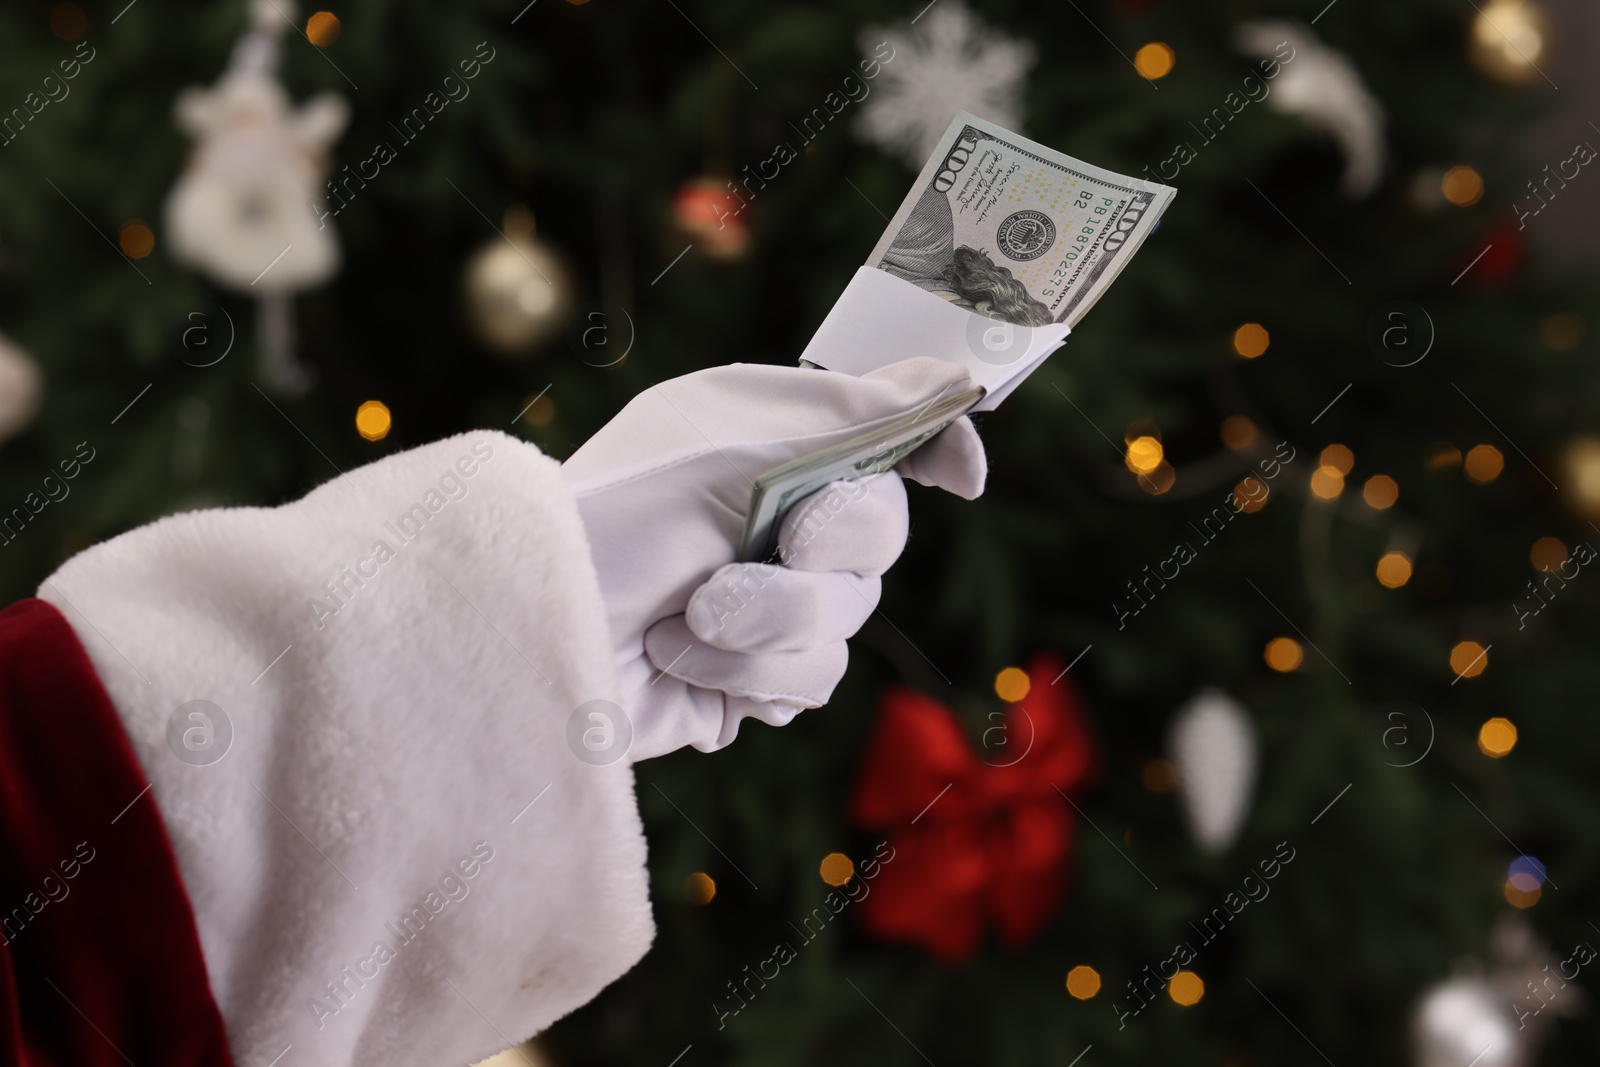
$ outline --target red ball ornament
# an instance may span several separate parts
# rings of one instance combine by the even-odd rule
[[[1465,271],[1457,277],[1480,286],[1491,286],[1508,282],[1516,276],[1526,255],[1526,241],[1515,224],[1508,220],[1499,223],[1487,231],[1475,249],[1462,255],[1460,269]],[[1474,261],[1470,258],[1475,255],[1482,257]]]
[[[752,237],[745,216],[747,204],[730,189],[726,180],[705,176],[690,180],[681,187],[675,196],[672,210],[674,225],[683,235],[714,258],[729,261],[741,258],[747,251]]]

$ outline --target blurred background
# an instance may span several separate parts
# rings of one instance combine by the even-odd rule
[[[280,504],[349,467],[471,427],[501,428],[563,458],[635,394],[662,380],[726,361],[792,363],[909,188],[934,135],[962,106],[1089,162],[1180,189],[1158,232],[1062,350],[981,426],[994,469],[977,506],[913,488],[913,536],[831,706],[707,756],[687,751],[638,768],[660,935],[643,964],[514,1060],[567,1064],[1352,1064],[1458,1067],[1589,1063],[1600,1036],[1591,993],[1600,925],[1596,694],[1600,457],[1595,285],[1600,14],[1577,0],[1258,1],[1086,0],[1045,7],[1006,0],[456,0],[364,0],[315,9],[275,3],[14,0],[0,14],[0,581],[19,599],[75,551],[179,509]],[[749,186],[781,142],[799,158]]]

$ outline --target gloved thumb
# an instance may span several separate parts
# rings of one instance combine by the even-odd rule
[[[982,443],[970,419],[963,416],[903,460],[895,469],[903,476],[927,486],[943,489],[967,500],[976,499],[983,491],[986,482],[987,462]],[[863,380],[890,381],[912,395],[926,396],[928,405],[968,388],[969,382],[965,375],[951,375],[951,364],[936,360],[920,358],[892,364],[864,375]]]
[[[942,489],[968,500],[973,500],[982,494],[986,483],[987,461],[983,445],[971,420],[963,415],[935,437],[903,460],[896,468],[901,475],[921,484]]]

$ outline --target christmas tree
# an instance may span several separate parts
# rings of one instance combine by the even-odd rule
[[[1552,30],[1531,0],[1379,6],[1100,0],[1082,5],[733,2],[372,3],[285,14],[276,73],[296,104],[333,93],[349,106],[305,219],[342,249],[337,274],[284,302],[252,284],[226,287],[174,251],[166,199],[183,174],[205,165],[174,112],[185,88],[214,85],[250,21],[244,3],[25,4],[0,10],[0,329],[15,347],[0,410],[14,413],[0,459],[5,594],[24,598],[71,552],[180,509],[274,505],[374,458],[474,426],[504,429],[564,458],[637,393],[673,376],[732,361],[792,364],[910,186],[921,136],[967,106],[1092,163],[1180,189],[1159,231],[1059,353],[980,425],[993,471],[980,503],[912,489],[913,535],[832,703],[779,731],[755,725],[716,756],[686,751],[638,767],[660,934],[644,964],[539,1040],[553,1063],[748,1063],[1467,1062],[1411,1040],[1420,1002],[1448,981],[1496,991],[1462,1017],[1488,1064],[1510,1064],[1536,1033],[1543,1064],[1586,1062],[1597,1022],[1572,1015],[1580,992],[1544,979],[1595,931],[1600,901],[1586,883],[1600,801],[1586,786],[1600,736],[1582,724],[1596,682],[1593,560],[1600,506],[1591,287],[1541,266],[1524,239],[1594,154],[1590,128],[1561,163],[1519,157],[1515,138],[1550,97],[1542,66]],[[961,726],[974,776],[913,821],[864,816],[903,763],[879,719],[917,694]],[[1088,724],[1063,745],[1083,771],[1055,791],[976,808],[962,794],[1028,744],[1030,715]],[[1040,875],[1011,874],[1041,804],[1059,834]],[[913,859],[927,884],[892,910],[869,903],[876,879]],[[262,360],[285,340],[309,387],[287,388]],[[1513,917],[1549,955],[1505,948]],[[43,400],[29,418],[27,359],[43,369]]]

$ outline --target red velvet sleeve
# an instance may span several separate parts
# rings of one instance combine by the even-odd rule
[[[109,699],[69,624],[51,605],[33,598],[0,612],[0,1067],[145,1067],[232,1067],[222,1017],[211,995],[195,922],[173,852],[146,779]]]

